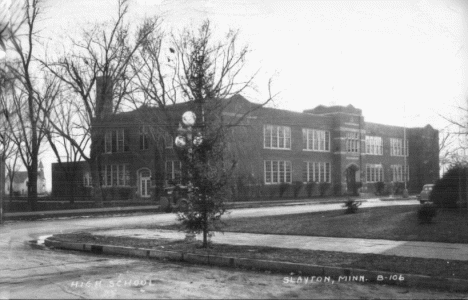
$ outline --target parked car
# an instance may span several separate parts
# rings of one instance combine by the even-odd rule
[[[429,202],[431,192],[432,192],[434,185],[435,184],[427,184],[425,185],[424,185],[422,190],[419,196],[419,200],[421,204],[423,204],[427,202]]]
[[[165,187],[163,196],[160,199],[160,204],[162,209],[167,212],[174,211],[186,211],[188,208],[189,199],[192,197],[193,191],[192,186],[187,186],[176,184],[178,185],[173,185]]]

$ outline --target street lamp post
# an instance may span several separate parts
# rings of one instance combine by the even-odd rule
[[[189,163],[192,164],[194,155],[194,149],[202,144],[203,140],[203,137],[201,133],[193,129],[196,122],[196,114],[191,111],[186,111],[182,116],[182,122],[179,126],[178,130],[178,134],[175,139],[175,143],[176,147],[182,150],[187,150],[188,154]],[[195,240],[195,233],[187,232],[185,240],[191,242]],[[189,184],[193,184],[191,182],[193,174],[189,171],[187,175],[188,175]],[[193,191],[196,192],[196,189]]]

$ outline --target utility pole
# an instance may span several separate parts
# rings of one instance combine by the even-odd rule
[[[407,163],[408,145],[406,137],[406,126],[405,109],[405,105],[404,107],[404,119],[403,138],[403,148],[404,164],[403,171],[404,183],[403,198],[408,198],[407,181],[407,174],[408,172]]]

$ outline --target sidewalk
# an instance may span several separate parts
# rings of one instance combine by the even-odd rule
[[[237,245],[264,246],[268,247],[291,248],[310,250],[335,251],[352,253],[392,255],[399,256],[453,260],[468,261],[468,244],[459,244],[409,241],[397,241],[373,239],[341,238],[300,236],[263,234],[238,233],[230,232],[221,233],[217,232],[212,238],[214,242],[219,243]],[[118,230],[111,230],[93,231],[92,233],[97,235],[120,236],[125,236],[144,239],[154,239],[158,238],[171,239],[184,239],[185,233],[176,231],[164,230],[132,229],[122,229]],[[196,239],[202,239],[199,235]]]
[[[149,205],[147,206],[113,207],[77,209],[61,210],[38,211],[32,212],[10,212],[4,213],[4,218],[9,220],[26,217],[36,217],[73,216],[87,214],[126,213],[152,211],[159,211],[159,205]],[[316,198],[314,199],[288,199],[280,200],[258,201],[234,202],[230,202],[226,203],[228,208],[232,209],[239,208],[259,207],[266,206],[284,206],[305,205],[309,205],[333,203],[341,203],[346,200],[343,198]],[[363,202],[371,201],[379,201],[379,198],[369,199],[364,198],[359,200]]]

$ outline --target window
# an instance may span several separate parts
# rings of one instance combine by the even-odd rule
[[[105,136],[105,153],[112,153],[112,131],[106,131]]]
[[[384,178],[383,177],[383,168],[381,164],[366,164],[366,181],[369,182],[383,182]]]
[[[91,176],[89,172],[88,172],[83,175],[83,186],[88,187],[92,186],[92,180]]]
[[[406,172],[404,172],[404,168],[405,169],[402,165],[393,165],[391,166],[392,174],[392,181],[395,182],[404,182],[406,178],[406,181],[410,180],[409,179],[409,169],[407,165],[406,168]]]
[[[373,136],[366,136],[366,153],[372,155],[383,155],[383,148],[382,139],[381,137]]]
[[[105,146],[104,144],[105,150],[104,148],[105,153],[122,152],[130,151],[129,150],[128,132],[125,130],[121,128],[121,129],[108,130],[105,134]]]
[[[140,150],[145,150],[149,149],[148,136],[148,128],[145,126],[143,126],[139,128],[139,138]]]
[[[180,184],[181,182],[181,161],[166,161],[166,180],[175,184]]]
[[[305,161],[303,165],[303,181],[306,182],[311,182],[309,181],[318,182],[326,182],[330,183],[331,181],[331,164],[328,162],[315,162]]]
[[[104,165],[103,172],[104,186],[126,186],[130,185],[130,172],[127,164],[117,164],[115,165]]]
[[[289,127],[284,126],[264,125],[264,148],[273,149],[291,149],[291,131]]]
[[[349,132],[347,133],[346,134],[346,148],[347,152],[353,153],[357,153],[359,152],[359,148],[360,140],[359,133],[355,132]]]
[[[407,139],[404,146],[403,143],[403,139],[395,138],[391,138],[390,140],[391,152],[391,156],[408,156],[408,148],[407,146],[408,142]]]
[[[274,184],[286,182],[287,183],[291,183],[291,161],[274,161],[268,160],[264,161],[265,179],[265,184]]]
[[[302,129],[303,137],[303,149],[313,151],[330,151],[330,135],[329,131],[309,129]]]
[[[164,137],[165,141],[165,148],[170,149],[172,149],[174,144],[174,138],[169,133],[165,133]]]

